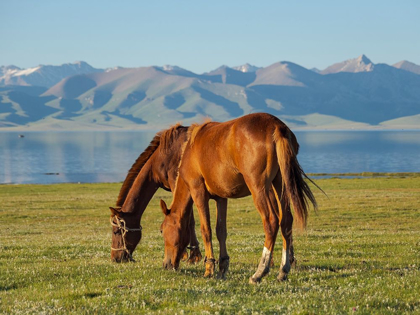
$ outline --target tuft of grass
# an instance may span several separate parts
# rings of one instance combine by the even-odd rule
[[[55,313],[78,314],[199,313],[224,314],[239,313],[250,314],[406,314],[419,313],[420,271],[420,179],[417,174],[392,175],[388,174],[374,174],[361,178],[332,178],[315,180],[328,196],[314,189],[319,205],[319,211],[311,213],[307,230],[303,232],[296,230],[294,240],[298,266],[291,271],[288,281],[281,283],[276,281],[281,255],[281,240],[279,236],[274,256],[275,266],[259,285],[248,285],[248,279],[256,269],[263,247],[264,235],[260,218],[250,198],[228,201],[228,248],[231,264],[226,280],[204,279],[202,262],[196,265],[181,264],[178,272],[162,270],[163,244],[158,228],[163,218],[159,206],[159,199],[172,200],[169,193],[158,191],[142,218],[143,238],[134,255],[136,263],[116,264],[109,262],[111,233],[108,207],[114,204],[121,184],[0,185],[1,202],[0,209],[1,224],[0,235],[0,313],[10,314]],[[214,228],[215,208],[211,202],[212,219]],[[217,237],[213,237],[214,247],[218,253]],[[198,221],[196,233],[200,234]]]

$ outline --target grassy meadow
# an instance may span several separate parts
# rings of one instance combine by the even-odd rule
[[[230,270],[226,280],[203,279],[204,264],[190,265],[182,263],[178,272],[168,271],[162,269],[163,243],[159,230],[163,216],[159,208],[160,198],[170,203],[171,195],[159,189],[142,218],[143,239],[133,255],[136,263],[116,264],[110,262],[110,248],[111,232],[108,207],[115,203],[121,184],[0,185],[0,314],[135,314],[148,313],[179,314],[190,313],[213,314],[420,314],[420,176],[416,174],[387,175],[363,178],[332,178],[315,180],[328,193],[328,198],[315,189],[320,211],[311,212],[307,231],[295,230],[295,246],[297,265],[291,272],[288,281],[281,283],[276,281],[281,255],[281,240],[279,236],[274,256],[275,266],[259,285],[248,285],[248,279],[255,271],[263,248],[264,236],[261,221],[250,198],[229,201],[228,222],[228,248],[231,260]],[[213,223],[213,240],[217,253],[218,246]],[[203,250],[198,221],[197,232]],[[212,218],[214,223],[214,202],[212,202]]]

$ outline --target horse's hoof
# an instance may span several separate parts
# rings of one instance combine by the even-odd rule
[[[223,279],[225,279],[225,276],[229,269],[229,264],[230,260],[229,256],[227,256],[219,259],[219,271],[218,278]]]
[[[187,251],[184,251],[184,253],[182,255],[181,261],[187,261],[188,259],[188,255]]]
[[[216,278],[220,280],[225,280],[226,278],[225,272],[223,272],[219,271]]]
[[[250,277],[249,282],[249,284],[255,285],[261,282],[261,279],[255,279],[252,277]]]
[[[206,259],[205,264],[205,270],[204,277],[207,278],[213,277],[215,269],[215,259]]]
[[[206,270],[204,274],[204,278],[212,278],[214,274],[214,272]]]
[[[288,276],[288,274],[282,271],[281,271],[278,276],[277,279],[278,281],[282,282],[287,280]]]
[[[198,248],[196,249],[191,250],[190,255],[188,261],[188,263],[193,264],[195,264],[201,261],[202,259],[202,255],[199,249]]]
[[[210,278],[214,276],[214,265],[211,267],[212,266],[208,267],[206,263],[206,269],[204,274],[204,278]]]

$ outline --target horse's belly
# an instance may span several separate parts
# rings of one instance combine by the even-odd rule
[[[209,178],[205,178],[205,182],[206,188],[211,195],[220,197],[225,198],[241,198],[250,195],[250,192],[241,174],[233,174],[235,175],[229,174],[230,175],[225,174],[225,176],[221,176],[219,179]]]

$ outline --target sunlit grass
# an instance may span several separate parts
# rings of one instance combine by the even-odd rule
[[[142,217],[143,239],[134,256],[136,263],[114,264],[110,262],[110,231],[108,206],[114,205],[120,186],[115,184],[0,185],[0,313],[48,313],[105,313],[223,313],[360,314],[407,314],[420,312],[420,177],[404,173],[404,176],[382,176],[360,179],[341,179],[337,178],[316,180],[329,197],[314,189],[319,205],[319,212],[311,213],[307,231],[295,231],[297,267],[293,269],[287,282],[276,282],[281,252],[279,239],[274,256],[275,266],[259,286],[248,285],[248,279],[255,271],[263,246],[264,235],[260,218],[250,198],[229,201],[228,222],[228,248],[231,259],[230,270],[225,281],[203,278],[204,268],[202,263],[193,266],[182,264],[178,272],[164,271],[162,267],[163,243],[159,231],[162,216],[159,206],[159,199],[171,200],[171,194],[159,191]],[[214,235],[214,248],[218,251],[217,240]],[[214,206],[212,202],[212,219],[214,220]]]

